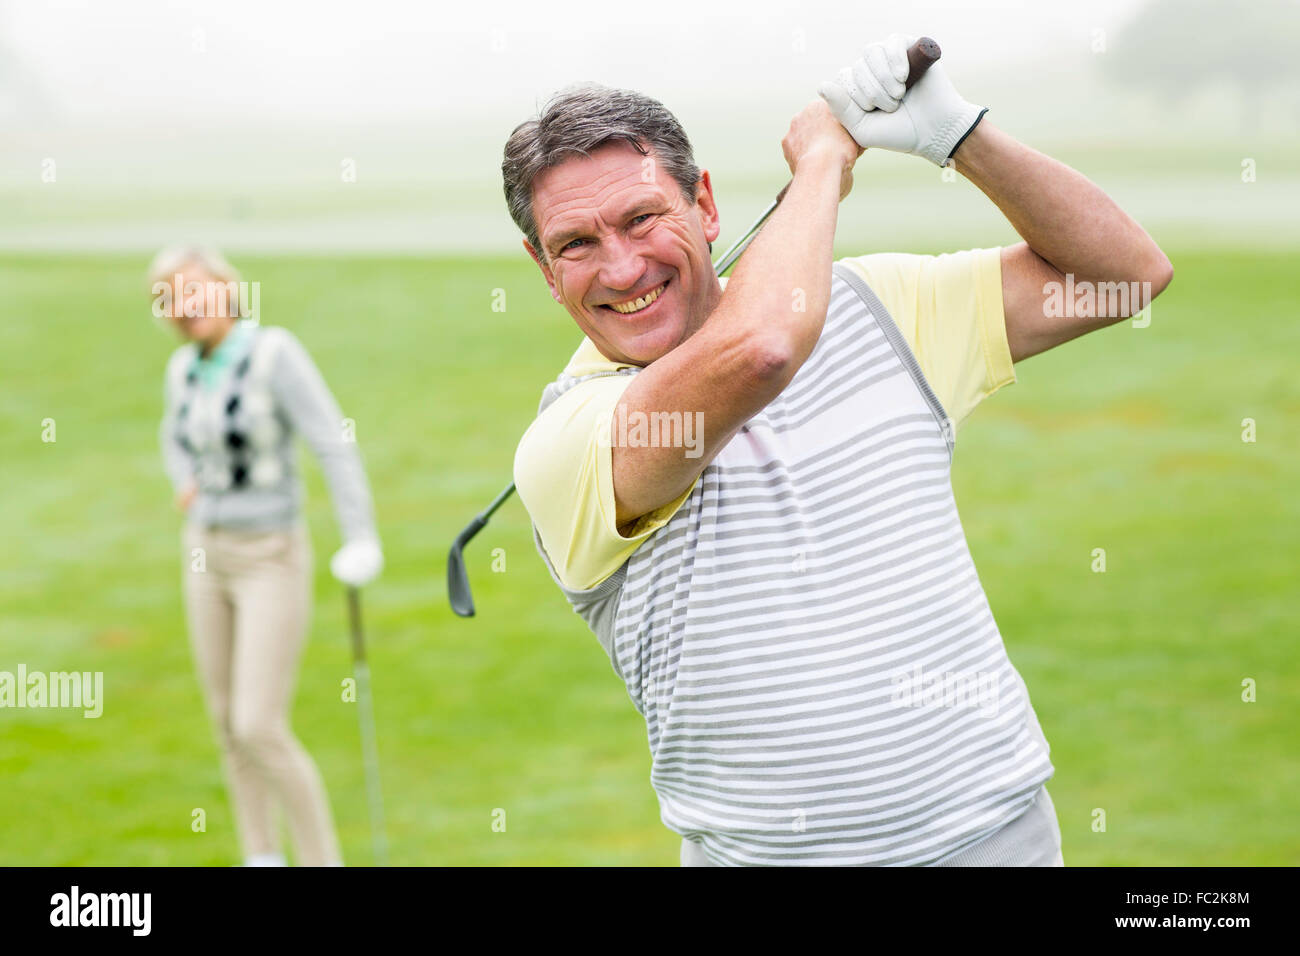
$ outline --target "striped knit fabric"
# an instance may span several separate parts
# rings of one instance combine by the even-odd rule
[[[708,466],[687,501],[611,578],[587,592],[565,592],[601,640],[647,726],[654,784],[664,822],[722,865],[771,864],[907,865],[931,863],[983,839],[1026,810],[1054,769],[1023,683],[1010,662],[969,553],[950,484],[952,428],[901,334],[861,277],[836,264],[828,319],[816,348],[787,388],[745,426]]]

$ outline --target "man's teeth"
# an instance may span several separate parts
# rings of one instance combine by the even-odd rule
[[[631,302],[622,304],[611,304],[611,308],[623,314],[630,314],[641,310],[653,303],[661,293],[666,286],[666,282],[646,295]]]

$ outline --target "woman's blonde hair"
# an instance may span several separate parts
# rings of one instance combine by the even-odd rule
[[[212,247],[200,244],[182,243],[168,246],[158,252],[147,269],[147,282],[152,296],[155,284],[162,282],[170,285],[175,275],[188,265],[197,265],[220,282],[229,283],[240,283],[240,274],[220,252]],[[240,299],[236,296],[233,300],[237,318],[243,318]],[[158,320],[156,315],[154,320],[165,327],[165,323]]]

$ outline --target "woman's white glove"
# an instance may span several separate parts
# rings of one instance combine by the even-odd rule
[[[823,82],[818,91],[838,120],[862,148],[875,147],[922,156],[943,167],[952,153],[987,110],[966,101],[958,94],[939,62],[933,63],[923,77],[907,91],[904,85],[909,73],[907,50],[917,38],[893,33],[885,42],[869,44],[861,57],[840,71],[835,81]]]
[[[343,545],[331,558],[330,567],[332,575],[343,584],[353,587],[362,587],[377,577],[383,569],[383,556],[378,541],[374,539],[359,539]]]

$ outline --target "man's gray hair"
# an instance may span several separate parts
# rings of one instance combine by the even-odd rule
[[[700,174],[687,133],[673,114],[659,101],[631,90],[614,89],[590,82],[559,90],[537,116],[517,126],[506,143],[502,168],[505,195],[511,217],[545,262],[549,258],[541,245],[533,205],[532,185],[536,175],[576,155],[588,156],[598,147],[619,139],[630,143],[645,156],[652,152],[659,167],[675,180],[687,202],[694,204]]]

